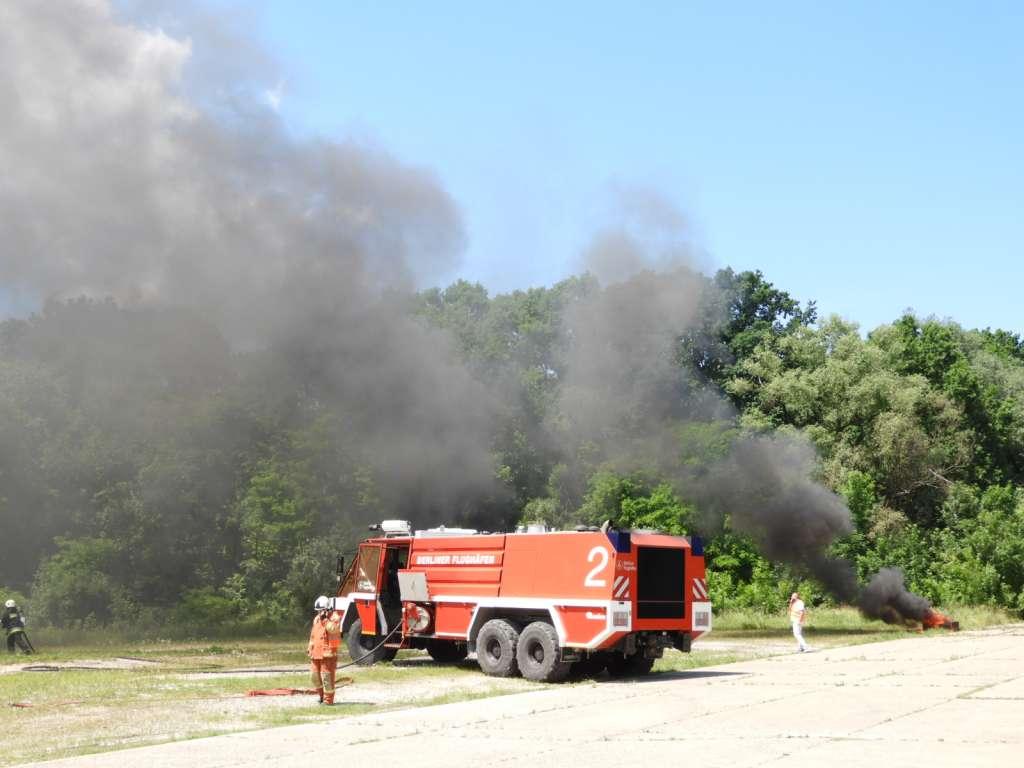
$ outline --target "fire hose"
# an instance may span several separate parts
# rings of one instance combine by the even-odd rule
[[[352,660],[346,664],[336,667],[336,669],[343,669],[356,664],[365,659],[371,656],[388,642],[393,635],[401,629],[401,623],[398,623],[384,639],[380,643],[360,657]]]
[[[77,665],[55,665],[38,664],[21,667],[20,671],[27,672],[58,672],[70,670],[97,671],[104,671],[105,667]],[[393,635],[401,629],[400,623],[379,643],[360,657],[354,659],[347,663],[335,668],[343,669],[356,664],[372,655],[390,640]],[[243,672],[253,673],[274,672],[287,672],[291,669],[265,668],[254,669],[232,670],[236,673]],[[224,670],[220,669],[210,670],[193,670],[191,674],[222,674]]]
[[[277,689],[251,690],[245,695],[250,696],[275,696],[282,695],[311,694],[316,693],[316,689],[304,689],[281,688]],[[353,659],[349,662],[335,668],[335,671],[357,664],[361,661],[371,656],[388,642],[393,635],[401,629],[401,625],[399,622],[378,644],[361,656]],[[346,684],[353,682],[352,678],[340,678]]]
[[[250,696],[278,696],[302,694],[311,694],[316,693],[316,689],[305,689],[279,688],[277,689],[255,690],[250,691],[245,695]],[[393,635],[401,629],[401,624],[399,623],[378,644],[361,656],[353,659],[349,662],[335,668],[335,671],[357,664],[361,661],[371,656],[388,642]],[[352,678],[340,678],[346,684],[353,682]]]
[[[235,698],[244,696],[277,695],[292,695],[315,692],[310,688],[273,688],[265,690],[252,690],[247,693],[222,696],[213,696],[210,698]],[[357,658],[353,658],[350,663],[334,668],[338,671],[357,664],[363,659],[368,658],[382,648],[401,628],[400,622],[375,646]],[[88,670],[96,670],[100,668],[92,667],[58,667],[46,665],[34,665],[36,666],[23,668],[23,672],[58,672],[69,669]],[[34,706],[31,702],[11,701],[9,706],[20,708],[29,708]],[[342,678],[345,684],[352,683],[352,678]],[[68,701],[64,703],[82,703],[79,701]]]

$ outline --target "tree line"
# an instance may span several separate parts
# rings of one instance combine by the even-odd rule
[[[911,589],[940,604],[988,604],[1024,611],[1024,340],[1007,330],[975,330],[909,313],[869,332],[798,301],[757,273],[722,270],[709,277],[691,276],[699,285],[685,319],[655,336],[648,326],[616,322],[640,305],[658,306],[663,277],[650,273],[619,293],[584,274],[547,287],[494,295],[467,281],[406,296],[382,296],[382,304],[447,342],[431,354],[445,355],[487,395],[486,432],[488,483],[457,484],[458,462],[431,455],[430,444],[404,452],[400,424],[383,439],[352,398],[339,395],[337,382],[372,370],[373,349],[336,359],[330,387],[316,373],[318,362],[339,352],[288,338],[258,348],[232,347],[211,320],[183,309],[141,309],[88,299],[49,302],[37,315],[0,324],[0,585],[28,601],[34,616],[54,624],[270,628],[290,625],[306,615],[313,596],[331,589],[335,555],[352,552],[369,522],[398,517],[426,526],[444,523],[504,531],[527,519],[565,527],[603,522],[705,535],[714,605],[775,610],[795,585],[819,602],[830,599],[822,587],[794,566],[770,561],[725,519],[711,519],[698,486],[703,471],[745,435],[795,435],[816,448],[815,479],[846,501],[852,529],[833,545],[834,555],[852,560],[862,580],[885,565],[902,568]],[[459,425],[429,422],[440,451]],[[597,297],[611,308],[606,324],[583,312]],[[433,461],[432,479],[404,470]],[[409,365],[402,386],[417,386],[416,367]],[[616,403],[614,418],[588,418]],[[422,386],[444,386],[425,371]],[[382,373],[379,387],[399,385]]]

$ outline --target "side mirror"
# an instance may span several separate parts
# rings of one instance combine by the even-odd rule
[[[345,559],[342,555],[337,557],[336,574],[339,584],[344,576],[345,572]]]

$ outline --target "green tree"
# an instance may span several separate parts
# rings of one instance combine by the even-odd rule
[[[128,592],[122,585],[127,565],[124,549],[116,542],[106,538],[58,539],[58,550],[41,564],[32,589],[34,611],[42,622],[62,626],[70,624],[104,625],[113,620],[126,620],[132,618],[137,609]]]
[[[251,477],[247,491],[240,501],[238,513],[244,556],[241,566],[250,594],[257,595],[265,594],[284,579],[289,570],[292,553],[312,535],[317,521],[301,481],[288,472],[288,468],[267,461]]]

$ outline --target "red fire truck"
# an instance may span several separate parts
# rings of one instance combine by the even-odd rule
[[[578,531],[529,530],[504,534],[440,528],[414,532],[406,521],[383,521],[378,535],[361,543],[356,557],[340,581],[334,608],[344,615],[343,630],[349,653],[363,665],[392,659],[401,648],[425,648],[435,660],[455,662],[475,651],[479,665],[486,674],[503,677],[521,674],[532,681],[562,681],[572,672],[595,674],[605,669],[613,676],[645,674],[668,646],[688,652],[693,639],[712,630],[702,545],[699,540],[650,532],[594,528]]]

